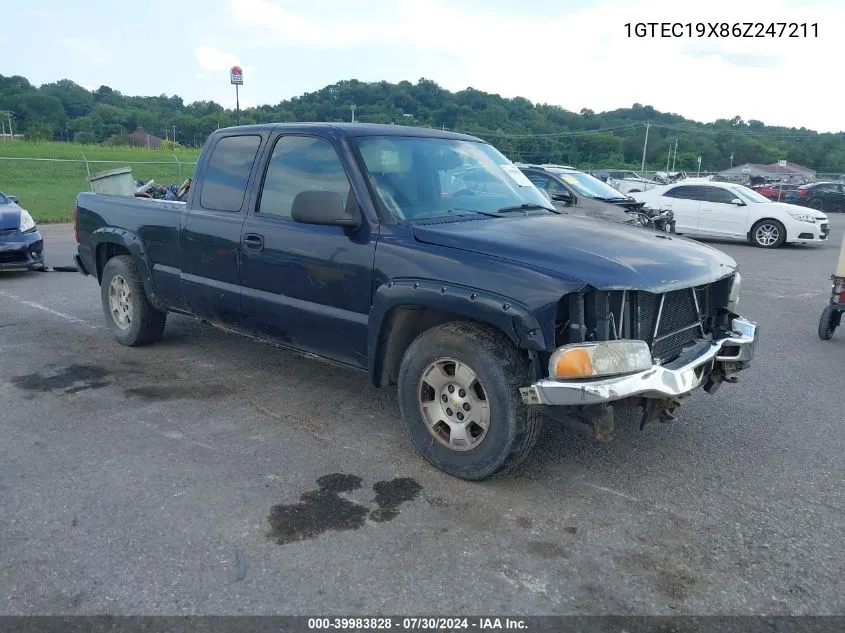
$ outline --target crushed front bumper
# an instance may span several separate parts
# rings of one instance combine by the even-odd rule
[[[616,402],[631,397],[640,397],[664,399],[683,396],[702,386],[718,364],[732,373],[753,359],[757,336],[757,324],[740,317],[732,320],[732,330],[727,337],[714,341],[703,341],[682,353],[680,357],[662,366],[656,365],[649,369],[639,373],[589,380],[563,380],[543,379],[529,386],[520,389],[523,403],[533,405],[562,406],[581,406]]]
[[[0,271],[38,270],[44,268],[44,245],[43,236],[36,230],[24,233],[16,231],[5,236],[6,231],[0,231]]]

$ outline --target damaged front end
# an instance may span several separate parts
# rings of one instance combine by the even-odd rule
[[[753,358],[757,337],[757,325],[735,314],[741,277],[737,273],[709,284],[661,293],[628,290],[599,291],[588,288],[564,297],[558,305],[556,332],[556,350],[547,357],[548,367],[545,377],[521,389],[523,403],[544,406],[551,417],[569,416],[593,426],[596,439],[604,441],[612,438],[614,427],[614,404],[625,404],[642,407],[641,428],[653,421],[671,422],[683,400],[701,386],[711,395],[725,382],[737,382],[736,374],[747,367]]]

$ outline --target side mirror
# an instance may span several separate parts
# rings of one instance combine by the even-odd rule
[[[13,203],[17,204],[19,201],[18,197],[16,196],[10,195],[5,196],[13,202]]]
[[[742,200],[738,198],[734,198],[731,202],[733,204],[737,206],[745,206],[745,204]]]
[[[299,193],[295,198],[292,205],[291,216],[294,221],[305,224],[356,228],[360,227],[360,221],[345,208],[343,199],[337,192],[318,190],[308,190]]]
[[[555,201],[571,203],[573,200],[571,195],[567,192],[556,192],[551,194],[551,198]]]

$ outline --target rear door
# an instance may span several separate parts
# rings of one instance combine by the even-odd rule
[[[239,246],[242,260],[242,302],[246,327],[263,338],[360,368],[367,367],[368,320],[371,301],[373,264],[379,225],[370,222],[362,211],[348,174],[333,142],[325,137],[300,134],[284,134],[273,138],[253,209],[243,224]],[[359,229],[302,224],[291,219],[292,202],[299,192],[313,189],[337,192],[347,204],[347,208],[361,217],[362,223]],[[360,189],[360,197],[366,195],[365,189]]]
[[[657,206],[673,211],[676,224],[676,232],[691,235],[697,234],[698,230],[701,196],[701,186],[695,185],[679,185],[667,188],[661,196],[657,198]]]
[[[699,233],[713,236],[735,238],[742,238],[746,236],[749,230],[748,223],[749,208],[746,204],[741,205],[733,204],[732,201],[740,197],[727,189],[704,184],[701,188],[701,199],[698,227]]]
[[[180,237],[181,250],[180,293],[184,309],[196,315],[230,325],[237,325],[241,318],[239,246],[250,184],[255,177],[257,157],[265,138],[259,133],[221,135],[212,142],[209,157],[200,168],[196,180],[200,188],[192,193],[186,218]]]

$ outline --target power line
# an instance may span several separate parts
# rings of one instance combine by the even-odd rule
[[[488,131],[482,132],[464,132],[469,134],[473,134],[477,136],[493,136],[501,138],[509,138],[513,139],[524,138],[555,138],[575,136],[586,135],[604,132],[611,132],[637,128],[641,127],[645,127],[645,123],[637,123],[605,128],[554,133],[507,134],[509,133]]]

